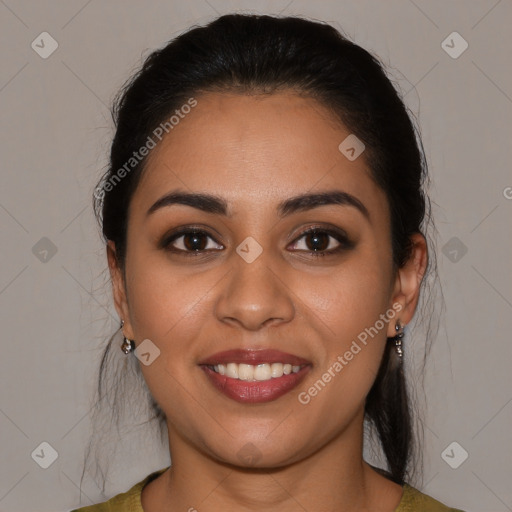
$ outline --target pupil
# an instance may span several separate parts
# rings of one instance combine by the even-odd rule
[[[184,236],[184,244],[188,250],[203,250],[205,246],[203,238],[203,243],[201,243],[200,240],[202,236],[201,234],[189,234]],[[189,240],[194,240],[190,243],[188,243]]]
[[[320,250],[325,250],[328,246],[328,237],[325,233],[323,234],[314,233],[309,235],[314,244],[318,244],[321,246],[319,247],[317,246],[311,249],[315,251]],[[324,242],[322,245],[322,241]]]

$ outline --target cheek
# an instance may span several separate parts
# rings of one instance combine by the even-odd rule
[[[185,266],[172,265],[165,256],[155,251],[142,251],[132,253],[132,260],[127,263],[127,275],[131,276],[128,286],[129,307],[136,341],[150,340],[160,349],[160,356],[155,362],[162,372],[167,372],[180,382],[184,382],[197,372],[197,358],[204,354],[204,348],[201,344],[208,340],[211,333],[214,306],[212,301],[222,285],[222,277],[226,270],[193,271]],[[170,376],[165,374],[155,379],[151,374],[151,367],[143,368],[148,374],[148,384],[154,383],[157,387],[166,380],[166,386],[180,386]]]
[[[380,314],[384,313],[388,309],[390,289],[387,285],[390,278],[386,263],[373,256],[361,252],[352,256],[349,260],[337,267],[333,267],[332,271],[322,276],[309,276],[301,275],[293,289],[303,304],[325,324],[330,339],[334,341],[346,342],[358,336],[364,329],[374,325]]]
[[[190,414],[200,417],[205,411],[194,409],[195,401],[190,398],[192,393],[201,396],[199,392],[190,389],[191,379],[197,379],[198,370],[195,359],[200,350],[199,343],[202,337],[200,333],[207,313],[209,297],[208,293],[217,281],[207,274],[194,276],[188,272],[186,276],[177,268],[172,268],[161,256],[133,254],[132,261],[127,264],[127,274],[132,276],[128,284],[128,299],[136,343],[149,339],[158,347],[159,355],[150,365],[141,364],[141,370],[152,395],[168,417],[177,420],[171,412],[187,410]],[[183,404],[191,402],[186,408]]]
[[[322,355],[319,359],[314,382],[322,381],[311,391],[319,409],[337,404],[352,408],[362,401],[372,386],[379,368],[386,342],[388,322],[394,320],[385,314],[389,309],[389,276],[386,262],[369,255],[366,257],[361,254],[337,269],[330,277],[321,280],[305,279],[300,280],[300,295],[306,305],[312,312],[311,318],[316,318],[316,324],[322,329],[323,339]],[[344,415],[343,410],[333,415]]]

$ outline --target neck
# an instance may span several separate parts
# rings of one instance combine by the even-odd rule
[[[197,511],[203,510],[214,511],[236,510],[242,512],[263,512],[279,510],[283,512],[302,510],[328,511],[337,510],[346,512],[377,509],[393,511],[401,499],[402,488],[377,473],[362,459],[362,420],[351,424],[338,436],[297,462],[273,468],[243,468],[222,462],[200,451],[169,429],[169,444],[171,453],[172,467],[154,482],[161,480],[158,485],[154,485],[151,493],[145,492],[142,497],[144,510],[149,512],[159,509]]]

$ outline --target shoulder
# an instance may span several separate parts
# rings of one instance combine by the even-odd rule
[[[144,486],[168,469],[167,467],[149,474],[141,481],[134,485],[127,491],[117,495],[102,503],[101,503],[72,510],[71,512],[144,512],[141,503],[141,494]]]
[[[404,484],[404,490],[402,499],[398,507],[394,512],[462,512],[464,511],[447,506],[431,497],[424,494],[415,488],[407,484]]]

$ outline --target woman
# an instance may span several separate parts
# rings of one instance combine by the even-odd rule
[[[423,228],[429,219],[429,203],[423,189],[427,176],[423,155],[407,110],[376,59],[328,25],[303,19],[229,14],[187,32],[152,54],[122,92],[115,107],[116,127],[109,169],[94,194],[105,240],[116,309],[121,319],[124,357],[133,358],[148,387],[156,416],[166,423],[172,466],[156,471],[128,491],[103,504],[79,509],[85,511],[237,510],[242,511],[443,511],[452,510],[406,483],[413,462],[413,428],[403,362],[403,329],[413,318],[430,262]],[[365,419],[374,426],[389,470],[370,466],[362,457]]]

